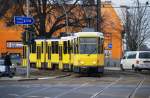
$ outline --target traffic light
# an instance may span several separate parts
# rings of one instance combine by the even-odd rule
[[[25,44],[26,45],[28,41],[27,37],[27,33],[26,32],[22,32],[22,40],[23,44]]]
[[[30,27],[26,28],[25,27],[25,32],[22,33],[22,38],[23,44],[25,44],[29,45],[34,43],[35,36],[35,32],[34,28]]]

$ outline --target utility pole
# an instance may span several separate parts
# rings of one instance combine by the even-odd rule
[[[101,31],[101,0],[97,0],[97,8],[96,6],[97,12],[97,32],[100,31]]]
[[[28,42],[28,44],[27,44],[27,54],[26,55],[27,55],[27,78],[29,78],[30,77],[30,60],[29,60],[29,55],[30,55],[30,45],[29,45],[29,42]],[[28,8],[26,9],[26,15],[27,15],[27,18],[29,16],[29,0],[26,0],[26,7]],[[26,30],[26,35],[27,35],[27,37],[29,39],[29,31],[28,30]],[[28,28],[29,26],[27,23],[26,28]],[[29,41],[29,40],[28,41]]]

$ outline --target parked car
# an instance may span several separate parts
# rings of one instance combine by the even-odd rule
[[[132,69],[136,71],[146,70],[150,70],[150,51],[128,51],[128,53],[127,51],[121,60],[120,67],[122,70],[128,69]]]
[[[6,71],[6,66],[4,64],[4,59],[0,59],[0,76],[8,76],[8,73]],[[16,71],[16,68],[14,64],[13,63],[10,67],[10,71],[12,76],[15,75]]]

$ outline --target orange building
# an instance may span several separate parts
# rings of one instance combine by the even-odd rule
[[[0,29],[1,27],[0,32],[0,55],[3,56],[5,52],[6,53],[8,51],[13,54],[17,54],[21,55],[22,51],[22,48],[21,35],[22,30],[17,27],[13,26],[11,27],[7,27],[3,20],[0,20]]]

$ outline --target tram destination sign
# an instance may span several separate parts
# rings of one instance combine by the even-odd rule
[[[14,19],[14,24],[19,25],[30,25],[34,24],[34,20],[33,17],[21,16],[15,16]]]

